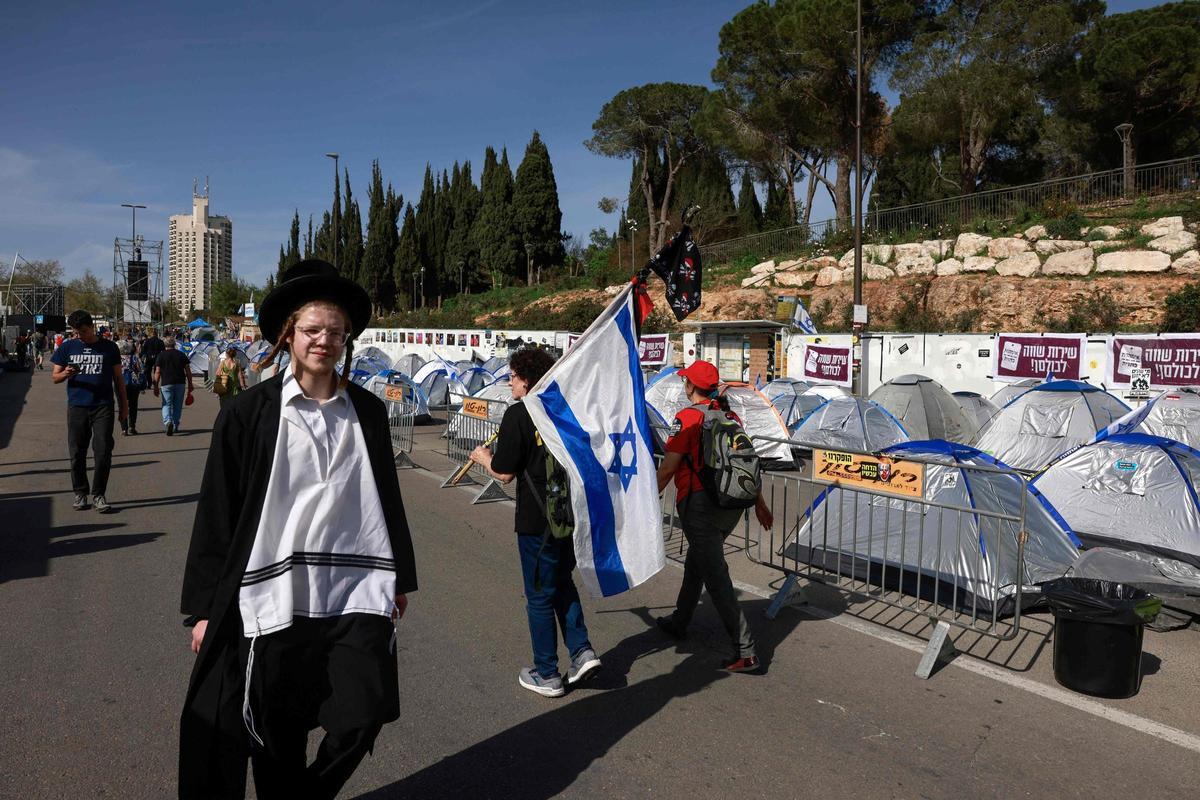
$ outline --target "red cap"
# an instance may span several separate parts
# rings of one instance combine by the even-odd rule
[[[697,360],[687,367],[678,371],[678,375],[686,378],[701,391],[710,391],[718,385],[720,380],[717,368],[709,362],[701,360]]]

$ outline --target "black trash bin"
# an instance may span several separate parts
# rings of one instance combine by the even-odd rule
[[[1042,586],[1056,620],[1053,660],[1055,678],[1062,686],[1084,694],[1110,698],[1130,698],[1139,691],[1141,678],[1141,660],[1144,626],[1155,618],[1162,606],[1161,599],[1128,585],[1099,579],[1059,578]]]

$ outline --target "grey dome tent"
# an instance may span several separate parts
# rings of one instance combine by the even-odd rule
[[[1033,487],[1060,512],[1065,524],[1087,545],[1143,551],[1200,566],[1200,502],[1197,498],[1197,485],[1200,481],[1200,451],[1173,440],[1137,433],[1115,434],[1066,454],[1033,480]]]
[[[1097,434],[1097,439],[1120,433],[1143,433],[1175,440],[1194,448],[1200,448],[1200,387],[1182,387],[1162,392],[1154,398],[1119,419]]]
[[[960,406],[969,416],[975,420],[977,429],[981,429],[999,410],[998,406],[989,399],[975,392],[965,391],[955,391],[953,396]]]
[[[791,437],[794,442],[803,446],[866,452],[877,452],[887,447],[910,440],[906,430],[887,410],[869,400],[847,395],[828,400],[794,426]]]
[[[775,441],[755,440],[755,449],[760,459],[793,465],[791,447],[787,444],[788,430],[778,412],[763,393],[744,383],[725,383],[724,396],[728,399],[730,408],[742,421],[744,429],[752,437],[764,437]],[[677,413],[688,405],[682,382],[675,374],[676,370],[659,372],[646,388],[645,397],[650,418],[660,445],[665,442],[666,432]]]
[[[1036,585],[1063,576],[1078,557],[1078,545],[1050,506],[1013,473],[991,471],[1005,466],[976,449],[956,443],[938,440],[898,444],[883,451],[896,459],[919,458],[926,462],[924,504],[892,496],[840,489],[836,484],[825,488],[801,516],[803,523],[784,550],[786,557],[930,600],[936,591],[939,604],[956,605],[963,611],[998,616],[1014,612],[1016,587]],[[1020,563],[1017,556],[1021,526],[1017,520],[1002,519],[991,514],[1019,516],[1022,503],[1025,509],[1025,530],[1028,534]],[[1041,599],[1037,592],[1023,593],[1023,605],[1029,606]]]
[[[979,430],[974,417],[966,414],[956,400],[941,384],[926,376],[915,374],[908,374],[894,378],[871,392],[870,399],[887,410],[900,421],[911,438],[919,440],[942,439],[967,444]]]
[[[500,356],[492,356],[482,363],[481,367],[494,374],[502,367],[506,366],[508,363],[508,359]]]
[[[361,348],[355,348],[353,355],[355,360],[361,358],[366,359],[370,359],[375,363],[383,364],[385,368],[391,369],[392,365],[392,358],[383,350],[377,347],[369,345]]]
[[[1129,409],[1124,403],[1095,386],[1081,381],[1060,380],[1040,383],[1028,389],[1001,409],[978,434],[974,446],[999,459],[1013,468],[1028,472],[1037,472],[1063,453],[1094,439],[1096,433],[1127,413]]]
[[[415,375],[420,368],[426,363],[422,357],[414,353],[410,353],[401,356],[395,360],[392,366],[393,369],[411,378]]]
[[[432,422],[428,400],[420,386],[415,383],[408,377],[399,372],[393,370],[380,373],[370,377],[364,384],[364,388],[374,393],[378,396],[382,396],[384,390],[380,387],[389,385],[403,387],[407,399],[414,407],[414,424],[424,425]]]
[[[995,392],[990,398],[991,402],[999,408],[1003,408],[1008,403],[1029,389],[1043,382],[1042,380],[1029,378],[1007,384]]]

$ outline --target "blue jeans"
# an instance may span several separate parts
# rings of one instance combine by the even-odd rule
[[[177,428],[179,427],[186,390],[186,384],[174,384],[172,385],[162,385],[160,389],[162,397],[162,415],[163,425],[172,424]]]
[[[517,535],[518,539],[535,669],[542,677],[551,678],[559,675],[557,631],[561,627],[565,644],[572,657],[590,646],[579,595],[572,578],[572,571],[576,564],[572,540],[549,537],[542,549],[543,536],[537,535]],[[535,592],[535,566],[538,588]]]

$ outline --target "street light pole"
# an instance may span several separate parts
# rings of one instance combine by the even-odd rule
[[[458,263],[459,268],[460,286],[460,296],[463,292],[463,275],[465,263],[461,258]]]
[[[338,245],[340,236],[339,231],[339,219],[340,215],[339,210],[340,203],[335,203],[334,210],[334,267],[340,271],[338,260]],[[338,184],[339,172],[339,153],[325,153],[326,157],[332,158],[335,165],[335,191]]]
[[[532,277],[532,254],[533,246],[529,242],[524,245],[527,255],[527,286],[533,286]]]
[[[867,323],[865,316],[860,320],[857,312],[863,306],[862,279],[862,233],[863,171],[862,138],[863,70],[862,41],[863,30],[862,17],[862,0],[856,0],[856,110],[855,133],[855,168],[854,251],[853,299],[855,310],[855,329],[859,336],[860,350],[860,364],[858,378],[858,394],[865,399],[868,395],[867,390],[869,342],[864,336]]]
[[[626,221],[630,234],[631,258],[631,271],[632,271],[636,262],[635,251],[635,237],[638,225],[637,219],[627,218]]]
[[[1123,145],[1123,197],[1127,199],[1131,198],[1135,190],[1134,182],[1131,133],[1134,126],[1130,123],[1121,123],[1115,129]]]
[[[425,281],[424,283],[425,267],[422,263],[420,270],[420,294],[421,300],[420,305],[421,309],[425,307],[425,299],[424,295]]]

